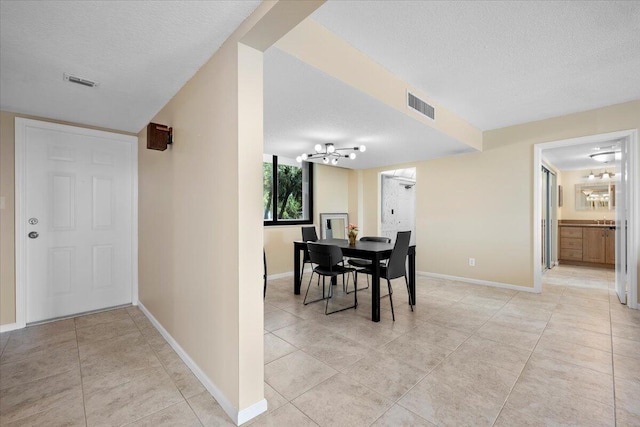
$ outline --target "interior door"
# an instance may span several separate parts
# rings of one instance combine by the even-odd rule
[[[628,178],[629,164],[629,156],[630,142],[628,137],[621,144],[621,157],[617,184],[615,187],[615,198],[616,202],[615,207],[616,222],[615,237],[615,285],[616,293],[621,303],[626,304],[628,279],[627,262],[627,229],[629,212],[628,211],[627,200],[630,199]]]
[[[59,125],[37,126],[40,122],[30,121],[25,127],[24,147],[25,159],[25,201],[23,222],[28,235],[26,242],[26,322],[30,323],[128,303],[132,302],[133,271],[132,248],[133,196],[133,158],[131,141],[122,140],[124,136]]]

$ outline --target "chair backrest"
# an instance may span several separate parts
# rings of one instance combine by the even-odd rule
[[[386,271],[388,279],[393,279],[404,276],[406,273],[406,269],[405,264],[408,253],[411,231],[403,231],[397,233],[397,235],[394,247],[388,262]]]
[[[311,242],[308,242],[307,245],[310,256],[311,262],[318,266],[330,269],[342,261],[343,256],[342,251],[337,245],[329,245]]]
[[[386,243],[391,243],[391,239],[387,237],[369,236],[365,236],[361,238],[360,241],[368,241]]]
[[[318,239],[315,226],[310,226],[306,227],[302,227],[302,239],[304,242],[313,241],[317,241]]]

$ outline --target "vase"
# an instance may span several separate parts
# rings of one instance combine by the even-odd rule
[[[356,242],[357,233],[351,232],[348,234],[349,244],[350,246],[354,246]]]

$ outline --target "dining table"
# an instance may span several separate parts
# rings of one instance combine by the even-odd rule
[[[338,246],[342,251],[343,256],[368,260],[373,263],[371,287],[372,291],[372,322],[380,322],[380,263],[390,257],[394,246],[392,243],[388,243],[368,241],[357,241],[352,246],[347,239],[322,239],[315,242],[318,243]],[[307,246],[307,242],[301,241],[294,241],[294,294],[299,295],[301,291],[301,258]],[[415,286],[415,257],[416,249],[415,245],[410,245],[408,253],[408,270],[407,275],[409,287],[410,301],[416,303]]]

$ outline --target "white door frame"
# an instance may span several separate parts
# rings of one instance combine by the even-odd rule
[[[24,219],[26,215],[26,128],[31,127],[89,136],[107,138],[129,143],[131,147],[132,165],[132,198],[131,202],[132,208],[132,301],[133,305],[138,305],[138,160],[138,138],[133,136],[41,121],[16,117],[15,122],[15,249],[16,311],[16,329],[26,327],[27,300],[26,295],[26,267],[27,225]]]
[[[630,308],[637,308],[637,289],[638,249],[640,245],[640,237],[638,232],[640,228],[640,185],[638,181],[640,179],[638,159],[638,129],[627,130],[549,142],[534,144],[533,209],[533,229],[534,291],[538,293],[542,291],[542,272],[537,268],[541,253],[541,233],[539,225],[541,220],[540,204],[541,192],[540,182],[541,178],[542,150],[617,139],[629,138],[630,143],[629,176],[629,187],[630,200],[627,200],[629,213],[628,234],[628,253],[629,291],[627,303]]]

